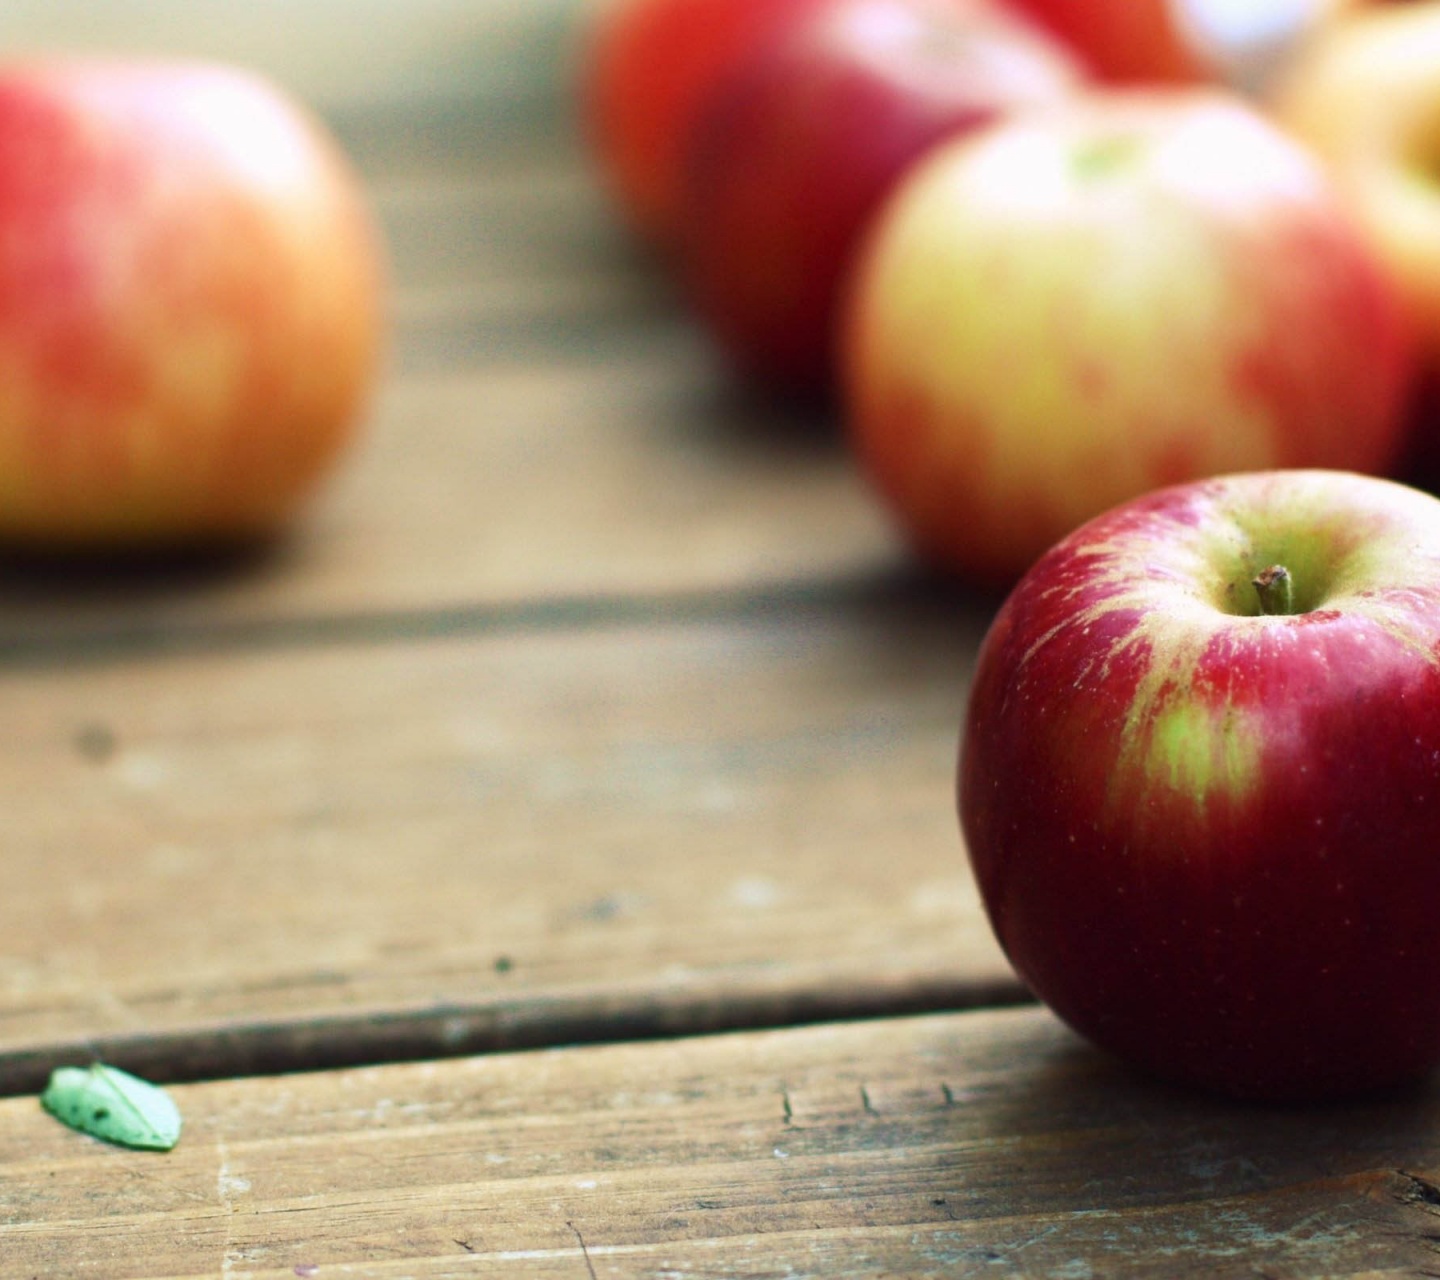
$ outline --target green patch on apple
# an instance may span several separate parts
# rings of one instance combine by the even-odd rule
[[[1118,133],[1113,135],[1097,137],[1077,149],[1071,161],[1077,177],[1089,180],[1103,178],[1143,159],[1145,152],[1144,139],[1132,134]]]
[[[1158,713],[1148,736],[1147,772],[1152,782],[1160,781],[1173,790],[1189,795],[1198,811],[1202,811],[1212,796],[1243,797],[1260,781],[1260,739],[1237,713],[1227,712],[1217,715],[1211,709],[1176,700]]]

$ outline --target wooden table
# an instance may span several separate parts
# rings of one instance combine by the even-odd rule
[[[587,1276],[1440,1276],[1440,1092],[1314,1112],[1242,1108],[1161,1088],[1098,1056],[1025,998],[989,937],[965,864],[950,793],[968,667],[994,602],[926,578],[909,560],[848,461],[833,422],[787,413],[739,389],[608,214],[562,110],[502,111],[477,100],[364,102],[335,113],[388,235],[394,262],[394,352],[363,443],[294,538],[266,553],[222,564],[0,567],[0,795],[6,833],[0,951],[0,1277]],[[186,1136],[167,1156],[121,1151],[59,1127],[34,1099],[51,1066],[98,1056],[174,1085]]]

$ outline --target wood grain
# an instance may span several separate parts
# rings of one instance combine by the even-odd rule
[[[696,599],[692,612],[494,618],[485,629],[344,644],[269,633],[246,645],[75,663],[72,656],[0,672],[0,806],[6,814],[8,892],[0,902],[0,1086],[33,1088],[52,1062],[90,1046],[134,1069],[174,1077],[572,1039],[659,1033],[1018,997],[977,905],[953,814],[952,779],[960,712],[979,623],[946,596],[895,583],[840,605],[831,597]]]
[[[794,412],[745,394],[724,371],[665,286],[618,235],[571,140],[548,134],[532,148],[471,153],[464,119],[425,124],[442,149],[415,172],[374,178],[375,199],[395,256],[394,353],[357,447],[291,536],[251,554],[142,563],[63,563],[0,556],[0,654],[99,639],[213,630],[277,619],[330,620],[478,607],[523,600],[657,595],[832,580],[848,583],[906,562],[888,517],[855,470],[832,415]]]
[[[246,554],[140,563],[0,561],[0,809],[7,825],[0,944],[0,1090],[37,1089],[51,1065],[101,1056],[177,1085],[188,1129],[172,1154],[124,1153],[60,1128],[29,1096],[0,1099],[0,1276],[25,1278],[456,1277],[519,1269],[536,1277],[1032,1276],[1073,1280],[1440,1275],[1440,1094],[1435,1089],[1325,1111],[1244,1110],[1140,1080],[1081,1045],[1042,1010],[898,1016],[1023,998],[984,924],[955,826],[951,778],[964,689],[993,601],[940,588],[917,572],[847,456],[835,412],[785,409],[744,393],[726,373],[662,276],[622,234],[585,161],[565,99],[567,0],[290,5],[285,18],[203,0],[131,6],[21,1],[0,14],[0,35],[13,47],[69,37],[239,57],[267,68],[326,108],[361,172],[393,257],[393,351],[358,448],[290,537]]]
[[[176,1152],[161,1157],[116,1151],[59,1128],[29,1098],[0,1101],[0,1254],[10,1275],[133,1277],[468,1276],[507,1266],[538,1276],[973,1276],[1096,1277],[1415,1276],[1434,1273],[1440,1202],[1440,1095],[1434,1091],[1316,1112],[1242,1108],[1157,1087],[1098,1056],[1039,1010],[906,1019],[636,1045],[597,1047],[177,1087],[187,1129]]]
[[[293,537],[250,554],[137,563],[0,560],[0,782],[13,891],[0,906],[0,1088],[34,1087],[51,1063],[85,1046],[164,1078],[1016,999],[1018,992],[980,917],[955,831],[950,779],[968,660],[992,602],[940,593],[917,577],[847,455],[832,414],[787,410],[746,394],[725,374],[661,277],[617,228],[563,108],[559,12],[507,4],[489,15],[507,41],[531,19],[548,30],[547,109],[508,107],[420,84],[408,103],[382,90],[336,110],[393,256],[394,351],[361,446]]]

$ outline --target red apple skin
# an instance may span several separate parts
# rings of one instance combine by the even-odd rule
[[[642,239],[666,251],[675,241],[681,220],[682,151],[696,113],[718,83],[796,21],[831,0],[610,0],[590,13],[578,40],[578,112],[594,158],[610,192],[629,226]]]
[[[220,66],[158,62],[37,61],[0,66],[0,540],[43,549],[148,548],[246,540],[271,533],[294,515],[348,443],[374,377],[381,340],[382,251],[348,166],[321,127],[266,82]]]
[[[846,417],[858,460],[921,555],[946,572],[999,585],[1010,584],[1052,543],[1091,516],[1150,489],[1230,471],[1320,466],[1385,474],[1402,451],[1415,361],[1409,326],[1391,281],[1318,160],[1239,99],[1215,90],[1111,91],[1051,112],[1032,112],[941,148],[906,178],[879,214],[848,298],[843,361]]]
[[[742,375],[781,391],[803,395],[826,392],[834,386],[836,325],[843,289],[861,237],[883,200],[910,166],[943,139],[977,129],[1009,111],[1068,98],[1082,83],[1073,60],[1039,31],[981,3],[962,7],[953,0],[839,0],[757,56],[714,94],[694,125],[687,161],[680,277],[700,317]]]
[[[1164,1078],[1244,1098],[1297,1102],[1357,1094],[1418,1079],[1440,1061],[1440,602],[1440,502],[1392,482],[1331,471],[1240,475],[1159,491],[1099,517],[1051,549],[1009,595],[982,644],[969,702],[959,773],[959,809],[968,852],[996,935],[1020,976],[1067,1023],[1101,1047]],[[1292,570],[1300,613],[1257,617],[1251,578],[1277,561]]]
[[[1038,21],[1073,48],[1092,73],[1103,81],[1120,84],[1150,83],[1194,84],[1213,79],[1214,73],[1188,41],[1169,0],[1006,0],[1011,6]]]

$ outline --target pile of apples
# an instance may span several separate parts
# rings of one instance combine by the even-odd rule
[[[1440,1],[1224,0],[615,0],[593,33],[584,98],[598,153],[630,221],[663,255],[737,369],[784,392],[828,395],[843,414],[856,455],[922,554],[959,576],[1011,586],[979,650],[959,755],[958,814],[988,918],[1016,971],[1061,1017],[1097,1044],[1165,1079],[1254,1100],[1328,1100],[1413,1083],[1440,1065],[1440,499],[1384,476],[1440,459],[1433,409],[1440,352]]]
[[[1418,349],[1440,361],[1440,198],[1429,193],[1427,124],[1440,109],[1440,5],[1364,5],[1356,0],[615,0],[591,21],[581,84],[582,110],[604,176],[628,222],[662,253],[694,308],[739,373],[785,395],[824,395],[837,404],[859,461],[924,557],[971,580],[1010,583],[1058,538],[1101,510],[1160,485],[1243,469],[1316,466],[1392,474],[1411,461]]]

